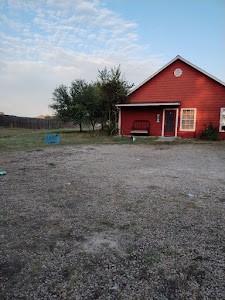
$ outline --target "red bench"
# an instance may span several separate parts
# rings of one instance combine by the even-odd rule
[[[131,134],[136,135],[134,134],[141,135],[149,135],[150,133],[150,122],[147,120],[135,120],[132,125],[132,128],[130,132]]]

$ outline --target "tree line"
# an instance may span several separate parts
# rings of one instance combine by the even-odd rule
[[[88,83],[87,81],[79,79],[72,81],[69,87],[62,84],[55,89],[53,93],[53,102],[50,106],[56,113],[59,119],[65,122],[72,121],[76,126],[78,124],[81,132],[84,124],[90,124],[93,130],[95,130],[96,123],[101,124],[101,128],[108,131],[108,133],[113,134],[117,132],[117,124],[118,112],[115,105],[121,103],[125,103],[129,92],[133,85],[127,82],[122,76],[120,66],[109,69],[105,68],[98,71],[97,81]]]

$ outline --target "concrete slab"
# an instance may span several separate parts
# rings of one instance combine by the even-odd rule
[[[177,138],[175,137],[160,137],[155,141],[169,142],[175,141]]]

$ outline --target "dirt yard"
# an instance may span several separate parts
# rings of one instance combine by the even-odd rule
[[[225,299],[225,144],[147,145],[119,145],[71,146],[53,147],[31,151],[1,153],[0,166],[7,170],[7,175],[0,178],[0,299],[148,299]]]

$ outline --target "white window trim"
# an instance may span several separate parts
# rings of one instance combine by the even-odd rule
[[[178,125],[178,108],[166,108],[168,109],[163,109],[162,125],[161,134],[162,137],[164,137],[164,131],[165,127],[164,129],[165,123],[165,111],[168,110],[176,110],[176,114],[175,129],[175,137],[177,137],[177,133],[178,129],[177,131]]]
[[[225,130],[222,130],[222,114],[224,110],[225,112],[225,107],[221,107],[220,110],[220,121],[219,126],[220,124],[219,128],[219,132],[225,132]]]
[[[181,108],[180,115],[180,131],[184,131],[195,132],[196,130],[196,121],[197,109],[195,108]],[[183,111],[185,110],[194,110],[194,128],[192,129],[183,129],[182,126],[182,119]]]

